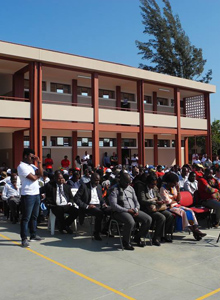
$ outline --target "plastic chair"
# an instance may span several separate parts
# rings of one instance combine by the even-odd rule
[[[182,191],[180,192],[181,196],[180,205],[187,207],[189,207],[196,215],[197,216],[202,216],[202,215],[206,217],[207,224],[207,228],[210,228],[211,221],[210,220],[210,214],[211,210],[208,208],[202,206],[198,204],[199,205],[194,206],[194,201],[193,197],[190,192],[186,191]]]
[[[120,227],[124,225],[125,224],[117,220],[112,217],[110,219],[108,231],[107,241],[107,245],[108,245],[109,239],[110,233],[111,235],[113,225],[115,225],[117,230],[118,236],[119,234],[120,244],[123,252],[124,249]],[[135,232],[139,225],[139,223],[137,223],[134,227],[132,232],[131,239],[135,238],[134,237]],[[150,244],[152,247],[152,241],[151,234],[148,232],[146,236],[146,238],[149,238]],[[144,239],[145,241],[145,236]]]
[[[55,225],[56,217],[53,213],[51,209],[50,210],[48,221],[48,231],[49,229],[51,231],[51,235],[54,235],[55,231]],[[74,226],[75,232],[76,235],[77,233],[77,220],[75,219],[72,225],[71,226],[71,227]]]

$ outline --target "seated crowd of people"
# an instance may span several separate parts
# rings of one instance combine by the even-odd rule
[[[196,240],[201,240],[206,234],[200,231],[195,213],[189,207],[185,207],[179,204],[181,197],[181,191],[187,191],[200,202],[202,206],[215,210],[215,222],[213,226],[218,227],[220,219],[220,164],[213,164],[206,166],[197,162],[192,165],[185,164],[181,168],[175,165],[168,168],[160,165],[143,167],[136,165],[131,166],[115,165],[108,168],[93,168],[85,167],[83,177],[78,169],[60,170],[53,172],[43,172],[43,176],[38,179],[41,199],[40,213],[44,213],[48,217],[50,209],[56,217],[58,229],[61,234],[72,233],[71,225],[78,216],[79,223],[83,224],[85,216],[95,216],[94,233],[94,240],[102,240],[102,235],[109,234],[109,223],[112,217],[123,225],[122,235],[124,249],[129,250],[135,250],[130,239],[133,235],[133,242],[140,247],[145,247],[145,238],[151,228],[153,233],[152,244],[159,247],[163,241],[171,244],[177,218],[179,226],[178,230],[191,230]],[[19,220],[19,209],[22,197],[20,192],[21,182],[16,169],[9,169],[1,173],[0,184],[2,188],[2,199],[4,203],[4,212],[10,211],[10,219],[15,225]]]

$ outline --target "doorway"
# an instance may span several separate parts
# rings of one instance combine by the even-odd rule
[[[126,148],[121,150],[122,152],[122,164],[126,163],[125,162],[125,157],[127,156],[129,158],[129,162],[131,158],[131,150]]]

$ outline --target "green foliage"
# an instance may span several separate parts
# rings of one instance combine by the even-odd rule
[[[189,79],[196,79],[203,73],[206,60],[203,59],[202,50],[201,48],[197,48],[191,44],[189,39],[182,28],[179,17],[178,15],[173,15],[172,9],[169,0],[164,0],[163,15],[160,8],[155,0],[140,0],[143,20],[142,22],[145,27],[144,32],[149,38],[147,42],[136,41],[136,44],[139,50],[138,54],[142,54],[142,59],[147,61],[151,64],[140,64],[139,67],[143,69]],[[199,81],[208,82],[211,80],[212,71],[210,69],[207,74]]]
[[[218,153],[219,148],[220,150],[220,120],[214,120],[211,125],[211,131],[212,147],[212,151],[213,155],[217,155]]]

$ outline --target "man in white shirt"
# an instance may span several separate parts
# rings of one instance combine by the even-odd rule
[[[39,157],[35,156],[34,150],[28,148],[23,150],[23,159],[20,163],[17,169],[18,170],[18,174],[20,178],[22,186],[21,187],[21,208],[22,212],[21,227],[21,231],[20,233],[22,241],[22,247],[29,247],[29,243],[27,238],[28,230],[28,226],[30,226],[30,241],[36,241],[43,240],[36,234],[37,224],[37,218],[39,213],[40,199],[39,187],[38,180],[43,174],[42,164]],[[36,161],[38,169],[34,164]]]
[[[2,200],[6,201],[8,203],[10,211],[11,211],[11,220],[13,224],[16,224],[18,221],[18,209],[21,201],[20,198],[20,186],[17,185],[17,175],[13,175],[9,178],[11,178],[10,182],[7,182],[4,187],[2,194]]]
[[[85,155],[83,156],[81,160],[83,167],[83,172],[84,172],[88,164],[88,160],[90,159],[90,155],[86,152],[88,151],[85,151]]]
[[[133,166],[138,167],[138,158],[136,154],[134,154],[131,158],[131,164],[132,168]]]
[[[94,237],[95,240],[103,240],[100,236],[102,220],[103,218],[103,214],[106,213],[106,214],[110,213],[111,208],[106,205],[102,197],[102,188],[100,184],[99,185],[100,179],[100,177],[98,173],[92,173],[91,178],[91,182],[86,183],[82,183],[77,193],[76,194],[74,199],[76,203],[80,208],[80,213],[79,217],[83,219],[83,215],[86,214],[90,215],[95,216],[95,220]]]

